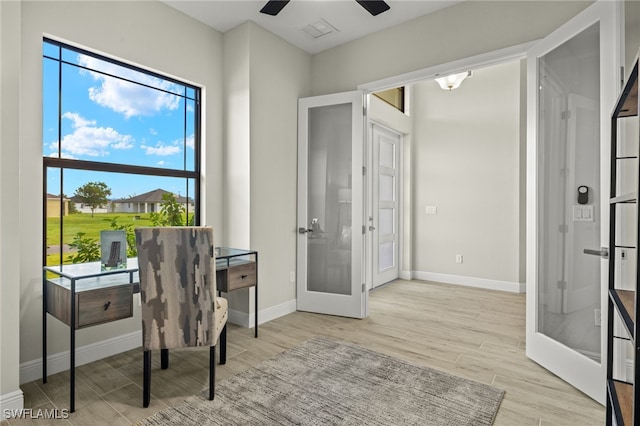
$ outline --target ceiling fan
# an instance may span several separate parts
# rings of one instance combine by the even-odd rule
[[[375,16],[390,9],[390,7],[385,1],[379,0],[355,0],[372,15]],[[290,0],[269,0],[263,7],[260,12],[268,15],[275,16],[279,13]]]

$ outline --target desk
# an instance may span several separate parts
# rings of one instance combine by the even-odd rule
[[[133,316],[133,294],[140,292],[137,258],[129,258],[124,269],[102,270],[100,261],[78,264],[47,266],[43,267],[43,316],[42,320],[43,372],[43,383],[47,383],[47,312],[70,327],[70,412],[75,412],[75,330]],[[258,252],[220,247],[215,249],[216,259],[216,278],[218,290],[226,292],[253,286],[255,287],[255,337],[258,338],[257,293],[257,270]],[[58,277],[47,277],[53,275]]]

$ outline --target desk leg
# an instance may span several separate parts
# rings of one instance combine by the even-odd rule
[[[76,317],[75,294],[75,279],[71,279],[71,304],[70,309],[71,313],[70,318],[70,388],[70,411],[72,414],[75,410],[75,331]]]
[[[47,317],[47,295],[46,276],[46,272],[43,272],[43,281],[42,296],[43,300],[42,335],[42,382],[47,384]]]
[[[256,266],[256,280],[254,292],[255,292],[255,315],[254,334],[255,338],[259,337],[258,336],[258,265],[258,255],[256,252],[255,256]]]

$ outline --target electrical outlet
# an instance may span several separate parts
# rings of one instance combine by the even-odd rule
[[[595,309],[594,312],[595,321],[595,325],[596,327],[600,327],[601,325],[601,310],[599,309]]]
[[[459,264],[463,263],[463,255],[461,254],[456,254],[455,259],[456,263],[460,263]]]

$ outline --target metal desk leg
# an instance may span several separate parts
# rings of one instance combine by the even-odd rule
[[[256,279],[254,292],[255,292],[255,315],[254,334],[255,338],[259,337],[258,336],[258,274],[258,256],[257,251],[255,255],[256,267]]]
[[[42,334],[42,354],[43,352],[42,361],[42,382],[47,384],[47,317],[47,293],[46,276],[46,272],[44,272],[42,293],[43,301]]]
[[[75,290],[75,279],[71,279],[71,297],[70,334],[70,411],[71,413],[75,411],[75,329],[76,319]]]

